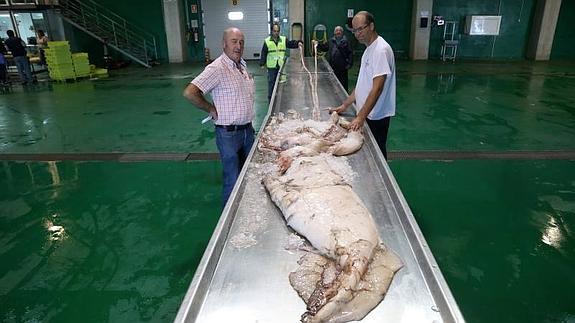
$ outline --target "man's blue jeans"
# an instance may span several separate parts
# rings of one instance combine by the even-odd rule
[[[33,80],[31,70],[28,59],[26,56],[16,56],[18,57],[14,57],[14,60],[16,65],[22,82],[32,82]]]
[[[241,130],[229,131],[224,128],[216,127],[216,141],[223,167],[223,190],[222,205],[224,207],[232,191],[239,174],[249,153],[254,142],[254,130],[252,126]]]

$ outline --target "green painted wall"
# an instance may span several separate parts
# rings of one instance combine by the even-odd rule
[[[72,52],[87,52],[89,55],[89,59],[90,63],[102,67],[104,66],[103,51],[103,47],[101,43],[100,43],[90,36],[82,31],[64,21],[65,37],[66,40],[69,41]]]
[[[551,59],[559,58],[564,59],[568,58],[572,59],[575,58],[575,28],[571,24],[575,19],[575,1],[571,0],[563,0],[561,6],[559,17],[556,28],[554,40],[551,53]]]
[[[344,26],[347,22],[347,9],[354,9],[356,13],[362,10],[370,11],[375,16],[376,28],[379,34],[392,46],[397,58],[406,58],[409,52],[409,48],[411,25],[412,0],[395,0],[377,1],[367,0],[345,1],[321,0],[308,0],[305,5],[306,41],[309,43],[310,36],[314,26],[318,24],[323,24],[327,27],[329,36],[332,37],[334,26],[339,25]],[[351,41],[354,48],[358,52],[362,51],[365,47],[357,42],[354,36],[348,31],[345,31],[347,38]]]
[[[158,49],[159,60],[163,62],[167,61],[168,56],[167,47],[167,43],[164,24],[162,4],[162,0],[148,0],[144,1],[138,0],[93,0],[111,10],[117,14],[140,28],[153,34],[156,38]],[[99,42],[83,32],[65,23],[66,33],[66,37],[71,43],[73,51],[87,51],[90,55],[90,60],[99,61],[103,61],[103,47]],[[111,56],[116,57],[121,57],[121,54],[116,54],[110,49]]]
[[[447,20],[457,21],[460,40],[457,54],[457,58],[502,59],[519,59],[524,57],[527,45],[534,8],[535,0],[470,0],[466,1],[450,0],[434,0],[433,15],[443,16]],[[463,34],[465,15],[501,15],[502,19],[499,36],[471,36]],[[431,31],[429,55],[430,58],[440,58],[441,44],[443,37],[444,27],[433,26]]]
[[[449,20],[459,21],[460,43],[458,51],[458,58],[488,59],[524,59],[536,0],[434,0],[433,15],[440,15]],[[367,10],[375,14],[377,31],[391,44],[398,58],[406,58],[409,52],[411,25],[412,0],[386,0],[382,1],[360,0],[353,1],[345,0],[306,0],[305,5],[306,41],[308,45],[314,25],[321,24],[326,25],[330,37],[335,26],[347,24],[347,9]],[[95,0],[136,25],[152,33],[157,37],[160,62],[166,62],[168,57],[162,6],[162,0]],[[575,29],[569,25],[575,18],[575,1],[563,0],[552,51],[552,58],[575,58]],[[190,23],[186,22],[186,34],[188,42],[188,60],[193,61],[202,61],[204,57],[204,47],[200,0],[181,0],[187,13],[186,20],[198,19],[199,23],[199,41],[195,43]],[[502,22],[499,36],[471,36],[463,34],[464,16],[473,14],[482,15],[502,15]],[[72,44],[73,51],[89,51],[91,62],[98,64],[103,63],[103,48],[101,44],[89,36],[67,24],[65,33]],[[431,59],[439,58],[444,28],[435,26],[431,30],[429,55]],[[288,0],[272,0],[272,12],[274,17],[289,18]],[[345,32],[358,54],[363,51],[364,46],[358,43],[350,31]],[[283,35],[289,35],[288,23],[282,23]],[[191,13],[191,4],[198,5],[198,13]],[[118,58],[122,55],[116,54],[111,49],[110,54]]]
[[[184,0],[184,4],[185,16],[184,15],[185,25],[186,37],[188,53],[188,61],[199,62],[203,61],[205,57],[204,51],[205,45],[204,39],[203,24],[201,12],[201,0]],[[191,20],[198,20],[198,28],[196,29],[191,27]],[[191,5],[196,5],[197,9],[197,12],[192,12]],[[194,32],[198,32],[198,41],[195,41]]]

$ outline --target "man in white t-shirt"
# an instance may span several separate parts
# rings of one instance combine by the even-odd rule
[[[362,56],[358,80],[355,89],[341,105],[330,110],[340,113],[344,112],[354,101],[359,111],[350,126],[353,131],[362,129],[366,121],[375,138],[378,145],[387,160],[386,142],[391,117],[395,115],[395,105],[396,81],[394,55],[391,46],[376,32],[373,14],[366,11],[360,11],[354,17],[352,21],[353,32],[358,41],[367,47]]]

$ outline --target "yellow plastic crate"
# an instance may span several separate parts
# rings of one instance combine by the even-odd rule
[[[93,77],[97,77],[102,78],[108,77],[108,70],[103,68],[97,68],[91,73]]]
[[[51,71],[74,71],[74,67],[73,64],[48,64],[48,70]]]
[[[90,71],[75,71],[75,75],[78,76],[89,76],[91,74]]]
[[[75,74],[75,70],[71,69],[73,70],[49,70],[49,74],[60,75],[71,75]]]
[[[71,53],[69,48],[53,49],[55,48],[46,48],[44,51],[46,55],[51,56],[65,55],[70,56]]]
[[[73,59],[81,58],[85,58],[87,61],[89,58],[88,53],[80,52],[78,53],[73,53],[72,55]]]
[[[56,75],[56,74],[61,75],[72,75],[76,73],[76,71],[74,70],[49,70],[49,73]]]
[[[63,60],[51,60],[47,59],[46,61],[48,66],[58,66],[60,65],[65,66],[72,65],[73,67],[73,63],[70,59],[69,61]]]
[[[76,75],[50,75],[50,78],[54,80],[60,81],[69,80],[74,80],[76,79]]]
[[[75,79],[78,77],[74,74],[70,75],[65,75],[53,74],[55,75],[50,75],[50,78],[54,80],[64,80]]]
[[[94,73],[98,75],[101,74],[108,74],[108,70],[103,68],[96,68],[94,72],[96,72]]]
[[[68,55],[62,55],[56,56],[50,55],[46,55],[46,60],[55,61],[72,61],[72,58]]]
[[[80,69],[84,70],[88,70],[89,72],[90,68],[88,64],[77,64],[75,61],[74,63],[74,67],[76,70]]]
[[[66,57],[70,59],[72,59],[72,58],[69,51],[64,51],[60,52],[54,51],[47,52],[49,51],[45,51],[45,56],[48,57],[60,58],[61,57]]]
[[[76,68],[80,68],[89,70],[90,68],[89,69],[89,64],[85,63],[79,63],[74,61],[73,63],[75,67]]]
[[[69,47],[69,42],[67,41],[49,41],[48,44],[49,47]]]

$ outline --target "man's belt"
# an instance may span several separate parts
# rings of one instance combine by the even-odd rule
[[[215,125],[215,127],[219,128],[223,128],[227,131],[237,131],[246,129],[251,127],[252,126],[251,122],[243,125]]]

